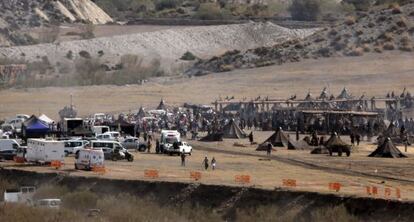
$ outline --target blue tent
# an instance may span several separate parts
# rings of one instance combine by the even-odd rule
[[[47,123],[44,122],[39,119],[34,115],[33,115],[23,123],[22,128],[22,132],[25,137],[41,137],[45,135],[50,132],[50,128]]]

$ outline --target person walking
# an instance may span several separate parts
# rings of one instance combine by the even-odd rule
[[[270,156],[272,151],[272,147],[273,148],[271,143],[269,142],[268,141],[267,148],[267,155]]]
[[[250,144],[252,145],[254,141],[253,132],[253,130],[248,136]]]
[[[361,138],[361,136],[358,132],[355,136],[355,138],[357,146],[359,146]]]
[[[208,170],[209,165],[209,161],[206,155],[203,161],[204,166],[205,170]]]
[[[151,145],[151,140],[148,140],[147,143],[147,151],[149,154],[151,149],[152,143]]]
[[[185,167],[185,160],[186,156],[184,152],[181,152],[181,156],[180,154],[181,158],[181,166]]]
[[[156,139],[156,152],[157,154],[160,153],[160,143],[158,139]]]
[[[214,171],[216,167],[216,160],[214,156],[211,161],[212,170]]]

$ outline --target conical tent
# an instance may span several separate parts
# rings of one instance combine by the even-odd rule
[[[351,99],[352,97],[349,92],[347,88],[344,87],[342,91],[338,97],[336,98],[339,99]]]
[[[307,142],[303,140],[295,141],[289,140],[288,143],[288,149],[293,150],[310,150],[311,148],[307,143]]]
[[[324,87],[319,97],[319,99],[328,99],[329,97],[328,92],[326,87]]]
[[[51,124],[55,121],[53,120],[44,114],[43,114],[37,118],[44,122],[48,124]]]
[[[165,101],[162,99],[159,104],[157,108],[159,110],[166,110],[167,108],[165,104]]]
[[[286,147],[286,149],[289,145],[289,139],[287,135],[280,129],[279,128],[276,132],[271,135],[271,136],[258,146],[257,151],[263,151],[267,150],[267,145],[269,142],[275,147]]]
[[[146,116],[144,108],[143,109],[142,105],[138,111],[137,116],[140,118],[142,118]]]
[[[236,123],[232,120],[223,128],[223,138],[233,138],[237,139],[244,138],[246,137],[246,133],[242,131]]]
[[[383,132],[383,136],[388,137],[398,137],[400,134],[399,130],[395,125],[393,122],[391,122],[388,128]]]
[[[378,148],[369,155],[369,157],[376,157],[395,158],[399,158],[408,157],[402,153],[392,142],[390,138],[387,138],[382,144],[377,147]]]
[[[310,92],[309,91],[305,98],[306,101],[310,101],[314,100],[314,98]]]

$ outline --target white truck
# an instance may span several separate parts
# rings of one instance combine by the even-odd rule
[[[170,155],[183,153],[191,155],[192,149],[192,147],[185,142],[181,141],[180,133],[178,131],[174,130],[163,130],[161,131],[160,144],[160,148],[163,153],[170,154]]]
[[[15,203],[21,203],[32,204],[33,195],[34,195],[36,189],[34,188],[36,187],[21,187],[20,190],[6,190],[4,193],[4,202]]]
[[[81,149],[76,153],[75,158],[75,169],[78,169],[91,170],[95,167],[104,167],[104,153],[102,149]]]
[[[14,150],[20,147],[19,143],[14,139],[0,139],[0,151],[13,150]]]
[[[64,151],[66,156],[70,154],[74,154],[76,149],[77,150],[83,148],[88,144],[88,141],[80,140],[66,140],[68,141],[64,141]]]
[[[92,129],[92,131],[95,135],[96,136],[100,134],[103,134],[110,131],[110,128],[107,126],[93,126]]]
[[[27,162],[44,163],[50,163],[53,161],[59,161],[62,163],[64,162],[65,152],[64,145],[64,141],[49,140],[43,139],[28,139],[26,151],[25,158]]]

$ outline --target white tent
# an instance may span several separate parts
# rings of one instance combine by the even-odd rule
[[[51,124],[55,121],[53,120],[44,114],[43,114],[37,118],[41,119],[40,120],[48,124]]]

